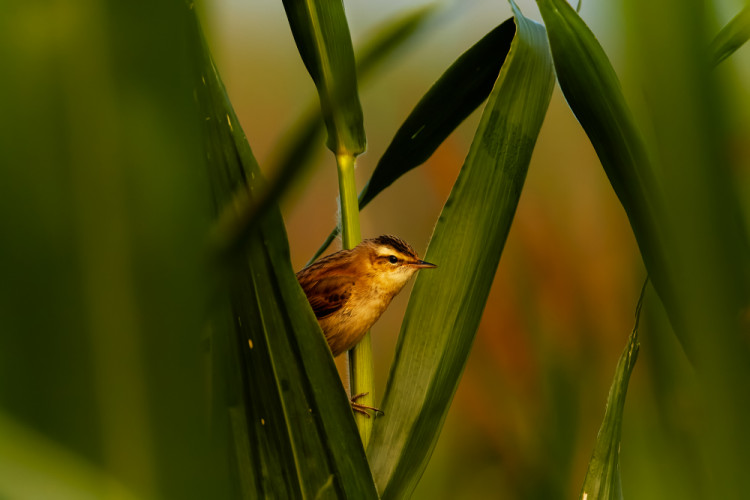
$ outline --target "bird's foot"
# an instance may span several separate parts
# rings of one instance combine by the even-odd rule
[[[377,417],[378,412],[379,413],[384,416],[384,412],[378,408],[361,404],[355,402],[359,399],[370,393],[366,392],[360,393],[350,398],[351,406],[353,411],[362,414],[368,418],[372,417],[368,411],[369,410],[374,412]]]

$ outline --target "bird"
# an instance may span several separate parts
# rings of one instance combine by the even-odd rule
[[[298,272],[296,276],[312,308],[334,357],[353,348],[380,317],[392,300],[418,270],[438,266],[422,260],[411,246],[400,238],[390,235],[382,235],[375,238],[366,239],[350,250],[340,250],[315,262]]]

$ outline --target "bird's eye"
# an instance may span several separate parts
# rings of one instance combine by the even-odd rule
[[[398,263],[398,259],[396,256],[392,255],[388,257],[389,262],[393,264],[394,264]]]

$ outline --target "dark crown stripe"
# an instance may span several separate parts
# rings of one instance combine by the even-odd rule
[[[391,235],[383,235],[371,240],[376,244],[388,246],[401,253],[416,258],[417,255],[413,248],[407,243],[401,239]]]

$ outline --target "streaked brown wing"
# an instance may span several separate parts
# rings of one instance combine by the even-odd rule
[[[355,283],[354,279],[350,276],[330,276],[314,281],[307,282],[303,279],[300,280],[302,287],[306,294],[315,314],[318,319],[323,318],[332,314],[342,308],[348,300],[351,295],[351,291]]]

